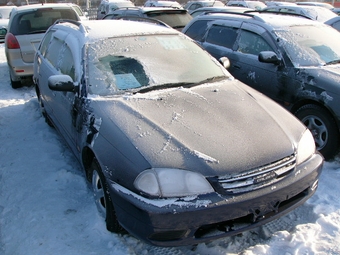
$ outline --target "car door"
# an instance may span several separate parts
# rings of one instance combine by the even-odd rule
[[[283,71],[284,66],[271,63],[264,63],[259,61],[258,57],[261,51],[271,51],[279,54],[276,46],[269,35],[264,28],[261,27],[254,24],[243,23],[239,31],[239,35],[237,39],[237,42],[231,57],[229,72],[236,78],[259,91],[273,98],[276,98],[278,94],[278,77],[282,80],[286,79],[281,75],[285,75]]]
[[[62,31],[57,31],[51,36],[51,40],[46,49],[45,56],[40,56],[39,78],[39,82],[41,93],[44,98],[45,109],[56,127],[63,135],[74,150],[76,142],[76,131],[74,121],[74,104],[76,93],[72,92],[58,91],[53,91],[48,88],[48,78],[53,75],[60,74],[69,75],[75,82],[79,81],[79,71],[77,71],[76,64],[80,65],[81,61],[79,51],[75,45],[71,50],[70,46],[77,40],[71,40],[70,35]]]
[[[238,60],[233,58],[236,56],[233,53],[236,44],[236,40],[238,36],[239,30],[242,23],[239,21],[228,21],[230,20],[224,21],[219,20],[214,22],[207,22],[207,27],[208,25],[207,31],[204,36],[201,43],[204,48],[214,57],[218,60],[222,57],[228,57],[231,63],[232,63]],[[195,40],[199,40],[201,38],[195,38]],[[205,31],[203,29],[201,33]]]

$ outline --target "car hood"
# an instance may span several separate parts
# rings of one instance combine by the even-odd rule
[[[102,120],[100,133],[106,140],[114,142],[110,132],[110,125],[117,126],[149,163],[151,167],[171,167],[198,171],[207,176],[219,175],[249,169],[267,164],[293,154],[297,143],[306,128],[283,108],[258,92],[237,81],[229,81],[224,83],[219,83],[197,86],[189,89],[183,88],[169,89],[111,99],[99,99],[91,104],[101,115]],[[119,143],[113,145],[119,148]],[[132,157],[126,154],[127,158]]]

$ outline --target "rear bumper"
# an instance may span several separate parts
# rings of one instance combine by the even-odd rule
[[[6,51],[6,55],[8,66],[10,70],[12,78],[17,77],[26,77],[31,76],[33,75],[34,67],[34,63],[32,62],[24,62],[21,55],[21,51],[18,49],[14,49],[16,50],[8,50]]]
[[[216,193],[179,199],[148,199],[140,196],[114,183],[109,184],[110,192],[116,211],[118,219],[123,227],[131,234],[149,243],[159,246],[178,246],[195,244],[237,234],[269,222],[286,214],[302,204],[315,193],[319,176],[322,170],[323,160],[321,155],[315,154],[311,159],[301,165],[288,177],[273,186],[235,196],[223,196]]]

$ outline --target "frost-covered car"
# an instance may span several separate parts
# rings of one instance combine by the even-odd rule
[[[296,14],[304,16],[313,20],[316,20],[320,22],[325,22],[328,20],[337,16],[334,12],[324,7],[318,6],[302,5],[298,5],[294,4],[296,5],[284,5],[270,6],[262,9],[261,11],[266,12],[276,12],[289,13]]]
[[[327,160],[331,159],[339,152],[340,136],[340,107],[338,103],[340,99],[340,90],[339,86],[340,80],[340,34],[328,25],[301,17],[294,17],[289,14],[257,13],[241,13],[237,14],[211,14],[197,16],[181,31],[195,40],[215,58],[227,57],[231,63],[228,71],[236,78],[270,97],[281,104],[300,119],[312,132],[318,149]]]
[[[176,30],[159,25],[138,22],[117,20],[96,20],[70,23],[60,21],[48,30],[36,53],[33,77],[42,112],[48,123],[57,129],[80,161],[92,186],[97,207],[106,220],[107,230],[118,232],[123,228],[133,235],[151,244],[162,246],[176,246],[194,244],[239,233],[280,217],[305,202],[316,190],[323,163],[323,157],[316,151],[312,135],[306,127],[285,109],[255,90],[234,79],[225,68],[189,38]],[[227,64],[227,59],[223,59],[222,63]]]

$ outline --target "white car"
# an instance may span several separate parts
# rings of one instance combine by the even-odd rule
[[[102,0],[98,7],[97,14],[97,18],[98,20],[102,19],[107,15],[120,8],[126,8],[135,7],[134,3],[128,0]]]
[[[5,52],[9,69],[12,88],[17,88],[22,86],[22,79],[32,77],[33,73],[33,64],[34,56],[39,44],[47,29],[58,19],[70,19],[79,21],[80,18],[74,8],[74,4],[64,4],[60,3],[56,4],[51,4],[46,3],[42,4],[35,4],[22,6],[13,8],[10,17],[8,25],[8,30],[5,39]]]

